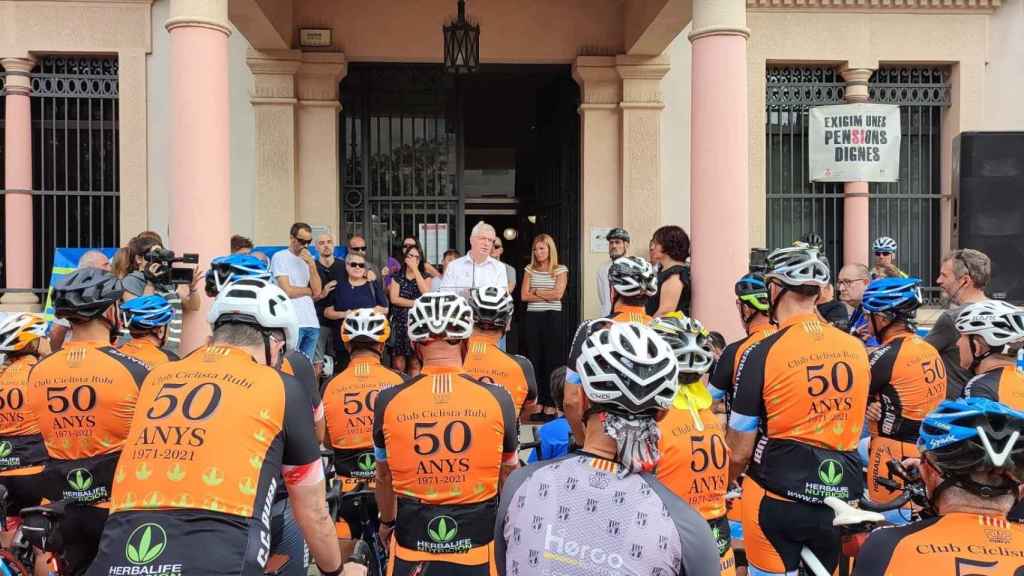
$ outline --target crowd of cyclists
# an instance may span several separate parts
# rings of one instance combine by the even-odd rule
[[[955,319],[961,367],[973,377],[961,393],[949,393],[944,360],[915,330],[922,283],[903,274],[880,274],[864,291],[857,324],[846,330],[827,323],[816,306],[832,275],[817,246],[800,242],[775,251],[735,283],[736,310],[748,336],[717,351],[701,321],[677,311],[651,318],[644,307],[657,292],[657,273],[644,258],[622,255],[608,266],[612,314],[580,324],[564,367],[550,375],[552,396],[564,418],[546,424],[525,466],[530,415],[537,410],[538,378],[529,359],[504,352],[498,344],[512,325],[513,299],[503,287],[485,287],[468,293],[429,292],[416,299],[408,314],[408,336],[423,369],[411,378],[380,362],[392,328],[380,310],[362,309],[345,315],[338,334],[351,359],[345,370],[324,380],[297,347],[300,335],[293,304],[262,261],[246,254],[215,258],[205,278],[212,334],[207,344],[181,358],[164,348],[174,310],[160,294],[127,299],[121,280],[98,268],[79,268],[52,287],[55,315],[71,324],[59,350],[50,350],[47,322],[38,314],[16,314],[0,322],[0,508],[5,509],[0,572],[100,576],[304,574],[429,576],[528,575],[756,576],[811,574],[902,575],[921,570],[937,575],[1024,575],[1024,507],[1017,508],[1024,476],[1024,310],[997,299],[968,304]],[[866,509],[886,509],[885,522],[845,506],[859,503]],[[857,520],[856,534],[840,525],[852,513]]]

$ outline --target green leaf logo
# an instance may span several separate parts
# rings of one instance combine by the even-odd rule
[[[0,458],[9,456],[13,452],[13,448],[12,444],[8,441],[2,441],[0,444]]]
[[[375,459],[373,453],[367,452],[359,456],[357,462],[358,468],[362,471],[370,472],[371,471],[375,471],[376,467]]]
[[[165,549],[167,540],[166,533],[162,527],[153,523],[146,523],[136,528],[129,536],[125,550],[125,555],[129,562],[138,565],[147,564],[158,558]]]
[[[830,486],[834,486],[840,483],[843,478],[843,473],[842,466],[835,460],[831,459],[827,459],[820,464],[818,470],[818,474],[821,481],[825,484]]]
[[[76,468],[68,473],[67,480],[70,486],[77,491],[86,491],[93,485],[93,479],[91,473],[87,470],[83,468]]]
[[[458,524],[454,519],[448,516],[439,516],[430,521],[428,525],[428,535],[435,543],[444,543],[451,542],[457,534],[458,530]]]

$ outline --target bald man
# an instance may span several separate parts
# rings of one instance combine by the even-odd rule
[[[111,271],[111,264],[109,259],[102,251],[96,250],[89,250],[80,257],[78,267],[79,269],[92,268],[101,269],[107,271]]]

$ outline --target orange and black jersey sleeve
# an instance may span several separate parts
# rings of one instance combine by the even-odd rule
[[[1024,528],[1003,518],[960,513],[954,513],[901,526],[880,528],[872,532],[858,554],[853,571],[853,576],[904,576],[910,574],[928,574],[932,576],[1016,576],[1024,573]]]
[[[538,387],[534,367],[531,361],[522,355],[513,354],[512,357],[520,367],[526,384],[526,395],[524,403],[537,401]]]
[[[323,410],[322,399],[314,367],[308,358],[298,350],[288,350],[279,362],[278,369],[287,374],[294,376],[304,387],[311,402],[317,422],[322,418]]]
[[[1017,410],[1024,410],[1024,376],[1012,366],[1007,366],[994,369],[976,376],[968,382],[964,389],[963,394],[965,398],[984,398],[999,402]]]
[[[947,381],[944,363],[936,350],[924,340],[914,335],[896,337],[870,356],[871,376],[870,396],[881,403],[882,414],[877,431],[883,436],[906,442],[916,442],[921,420],[945,398]]]
[[[161,348],[147,341],[139,339],[132,339],[123,343],[118,349],[123,353],[139,360],[148,365],[152,368],[168,362],[177,361],[181,359],[172,351]]]
[[[728,344],[721,354],[714,371],[709,380],[711,387],[710,391],[714,400],[718,401],[726,399],[731,397],[733,391],[734,377],[734,368],[738,355],[738,350],[745,339]]]

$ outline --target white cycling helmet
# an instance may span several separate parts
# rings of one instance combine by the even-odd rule
[[[378,313],[372,308],[350,311],[341,324],[341,338],[344,343],[355,343],[362,342],[374,344],[382,344],[387,342],[391,332],[388,320],[383,314]]]
[[[633,256],[624,256],[617,259],[611,264],[608,274],[609,283],[617,294],[627,297],[653,296],[657,291],[657,275],[652,265],[644,258]]]
[[[486,328],[506,328],[510,323],[513,315],[514,303],[511,295],[502,287],[489,286],[472,290],[470,294],[469,304],[473,312],[476,324]]]
[[[222,289],[208,312],[208,320],[214,329],[223,323],[241,323],[264,329],[279,329],[285,332],[288,349],[296,349],[298,342],[299,328],[296,314],[289,298],[280,287],[261,279],[249,278],[234,282]]]
[[[765,275],[766,279],[777,279],[782,283],[789,286],[812,285],[822,287],[829,284],[831,275],[828,265],[824,262],[816,249],[800,242],[800,245],[778,249],[770,254],[767,261],[769,270]]]
[[[408,334],[411,342],[423,342],[436,338],[447,340],[465,340],[471,336],[473,329],[473,312],[465,298],[453,293],[439,292],[432,292],[420,296],[415,302],[408,315]]]
[[[610,408],[612,412],[633,415],[648,414],[671,407],[679,386],[678,379],[678,363],[670,345],[651,328],[637,323],[616,323],[593,333],[584,343],[576,366],[585,394],[592,403]]]
[[[0,320],[0,352],[18,352],[25,349],[34,341],[45,336],[47,329],[47,323],[41,314],[22,313],[11,315]]]
[[[897,242],[892,238],[887,236],[883,236],[878,238],[873,242],[872,249],[874,253],[878,253],[891,254],[897,252]]]
[[[678,360],[680,374],[690,374],[703,375],[710,369],[714,361],[714,354],[707,332],[698,320],[687,317],[680,312],[672,312],[651,321],[651,326],[669,345]]]
[[[987,300],[968,305],[959,314],[956,321],[956,328],[962,335],[978,335],[992,348],[1001,349],[1006,345],[1021,342],[1024,338],[1024,310],[1001,300]]]

